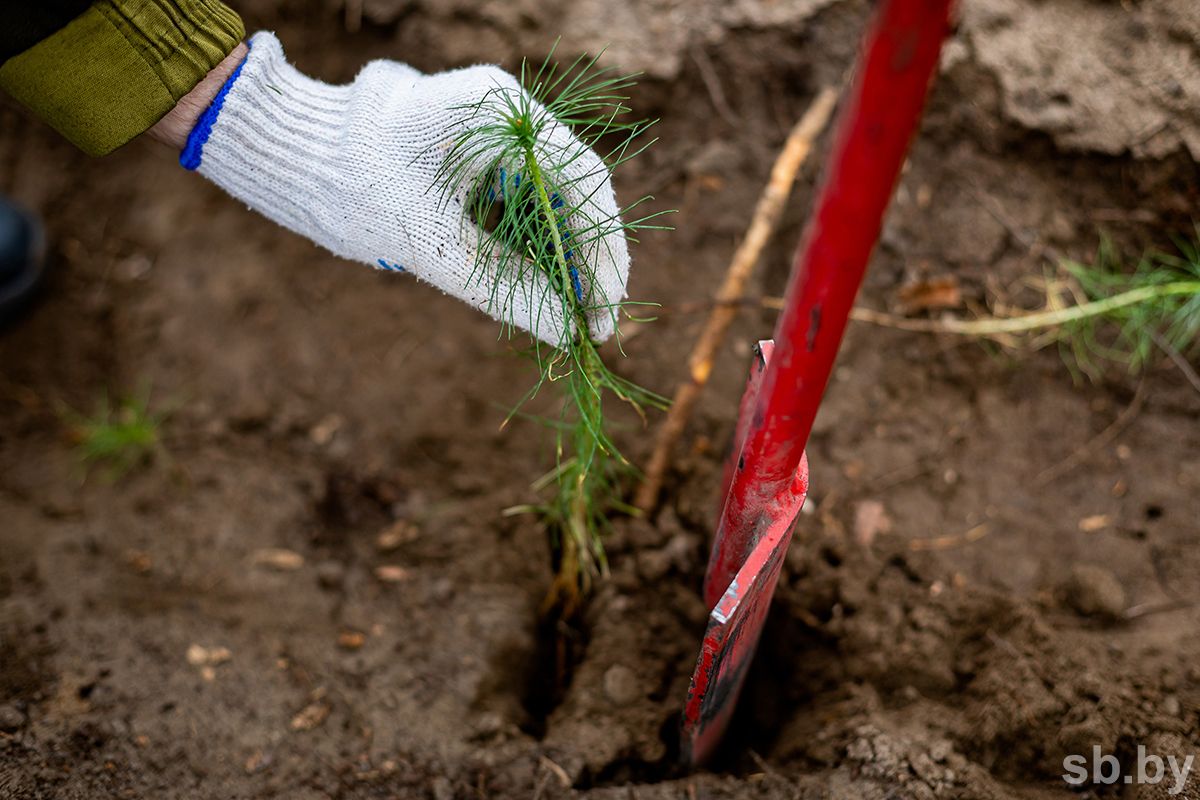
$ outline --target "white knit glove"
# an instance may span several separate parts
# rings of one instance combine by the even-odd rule
[[[180,160],[270,219],[343,257],[386,270],[409,272],[501,320],[529,331],[547,343],[559,346],[573,330],[564,327],[561,307],[541,270],[528,270],[518,286],[510,275],[495,268],[475,269],[483,233],[464,213],[466,188],[447,198],[438,178],[450,148],[467,126],[481,123],[474,106],[491,91],[522,91],[516,79],[496,66],[476,66],[426,76],[402,63],[381,60],[368,63],[350,85],[334,86],[306,77],[287,63],[280,42],[268,31],[253,36],[249,54],[193,129]],[[594,284],[582,285],[592,337],[602,341],[614,333],[614,307],[624,299],[630,259],[623,233],[615,223],[610,233],[585,245],[581,255],[596,273]],[[617,221],[619,213],[607,168],[593,151],[587,150],[563,169],[569,204],[583,204],[589,219]],[[548,151],[577,152],[582,146],[563,125],[553,125],[544,134]]]

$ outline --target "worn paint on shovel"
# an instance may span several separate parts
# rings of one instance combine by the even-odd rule
[[[808,489],[807,461],[803,457],[794,478],[781,495],[765,504],[760,522],[748,537],[717,535],[704,591],[722,591],[712,609],[684,712],[682,754],[688,763],[704,763],[719,744],[733,712],[760,636],[797,517]],[[759,343],[741,406],[734,447],[725,471],[726,492],[732,482],[755,407],[761,377],[774,348],[771,341]]]

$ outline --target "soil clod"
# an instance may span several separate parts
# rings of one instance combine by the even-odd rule
[[[1094,565],[1075,565],[1063,587],[1066,602],[1075,611],[1081,615],[1109,622],[1119,620],[1126,608],[1126,593],[1120,582],[1111,571]]]

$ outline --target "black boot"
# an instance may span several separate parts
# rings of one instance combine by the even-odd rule
[[[0,329],[16,321],[29,307],[42,285],[45,272],[45,241],[42,227],[38,219],[0,195]]]

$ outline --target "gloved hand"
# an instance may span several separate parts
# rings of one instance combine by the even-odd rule
[[[457,181],[454,196],[447,197],[438,177],[448,152],[462,132],[481,123],[475,107],[490,91],[522,91],[517,79],[495,66],[479,66],[426,75],[402,63],[381,60],[368,63],[350,85],[332,86],[304,76],[286,62],[281,45],[272,33],[262,32],[252,37],[249,55],[228,80],[189,137],[180,160],[267,217],[342,256],[386,270],[409,272],[495,317],[529,331],[547,343],[559,346],[572,331],[564,325],[561,307],[540,270],[528,270],[521,286],[495,268],[476,270],[476,258],[484,235],[465,213],[468,181]],[[583,286],[592,337],[599,341],[613,335],[613,306],[624,299],[629,259],[624,235],[615,224],[612,232],[591,243],[581,255],[595,269],[595,284]],[[574,195],[568,203],[585,203],[588,218],[614,221],[619,213],[606,166],[589,149],[562,170]],[[549,152],[577,152],[578,142],[563,125],[553,125],[544,132]]]

